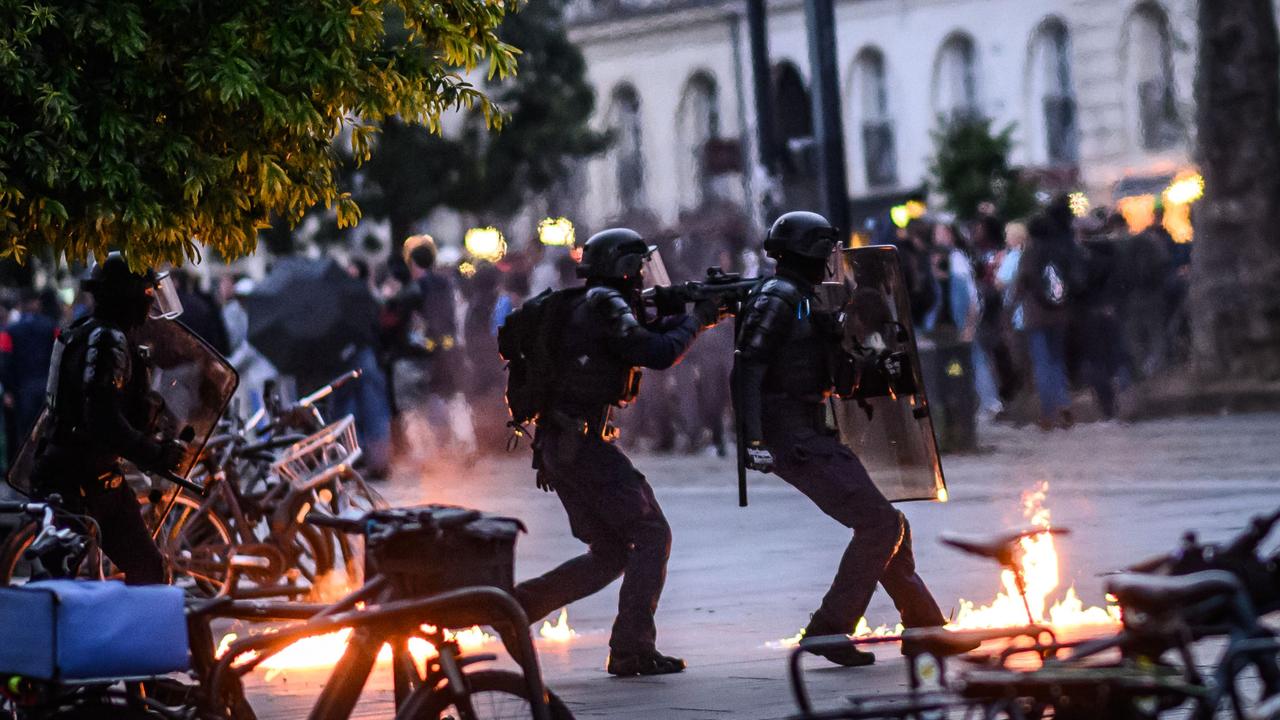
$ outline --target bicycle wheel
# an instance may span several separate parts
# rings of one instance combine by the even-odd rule
[[[468,685],[467,692],[475,715],[465,719],[455,704],[457,699],[454,690],[446,684],[433,688],[422,687],[413,693],[396,716],[396,720],[527,720],[533,717],[526,684],[522,674],[505,671],[484,670],[464,674]],[[559,698],[548,690],[548,709],[551,720],[573,720],[573,715]]]
[[[23,557],[24,553],[35,539],[40,530],[40,522],[33,520],[14,529],[0,548],[0,586],[11,586],[22,585],[34,579],[38,579],[43,570],[38,564]],[[105,577],[111,579],[116,570],[105,560],[95,542],[81,562],[77,576],[86,579],[99,579],[96,573],[100,565],[104,565]],[[38,575],[33,579],[33,573]]]
[[[180,493],[155,536],[157,544],[173,575],[173,584],[197,595],[212,597],[219,593],[226,585],[229,573],[229,561],[235,545],[226,521],[199,499]],[[139,499],[148,528],[154,531],[169,498],[160,498],[152,506],[150,494],[141,494]]]
[[[24,584],[31,579],[31,575],[36,569],[33,564],[23,558],[23,552],[30,546],[39,530],[40,524],[35,521],[30,521],[14,529],[0,548],[0,585],[7,586]]]

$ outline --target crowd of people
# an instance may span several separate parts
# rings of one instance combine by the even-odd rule
[[[1184,310],[1191,245],[1176,243],[1157,217],[1150,227],[1133,234],[1120,214],[1101,211],[1075,217],[1064,195],[1033,217],[1006,222],[985,207],[976,220],[964,222],[926,215],[874,239],[898,246],[924,364],[947,367],[929,375],[931,397],[942,418],[939,433],[949,450],[972,447],[975,417],[1052,428],[1072,425],[1089,391],[1101,418],[1117,416],[1119,392],[1185,357],[1188,329]],[[355,414],[372,475],[385,475],[394,458],[426,462],[441,455],[471,461],[480,455],[503,452],[512,437],[503,397],[504,365],[497,351],[497,333],[506,315],[535,293],[577,284],[573,251],[532,241],[492,263],[462,257],[423,234],[408,239],[399,258],[374,264],[357,257],[337,262],[368,291],[370,328],[343,352],[344,364],[362,369],[364,378],[336,394],[334,412]],[[731,438],[728,378],[733,352],[732,322],[710,330],[675,370],[645,378],[645,392],[635,410],[621,415],[623,443],[660,452],[725,454]],[[70,287],[0,292],[0,384],[3,388],[5,458],[15,451],[42,406],[54,336],[86,311],[89,298]],[[262,402],[263,387],[278,374],[270,362],[250,344],[245,299],[256,287],[248,277],[225,275],[205,289],[193,274],[175,272],[185,311],[181,320],[231,360],[241,374],[240,407],[246,414]],[[672,281],[698,279],[713,265],[749,277],[769,270],[765,259],[738,226],[646,233],[660,248]],[[326,371],[297,379],[295,393],[306,393],[329,379]]]
[[[1185,311],[1191,244],[1174,242],[1158,210],[1150,226],[1133,234],[1122,215],[1101,210],[1077,218],[1064,195],[1030,218],[1005,223],[988,210],[967,224],[926,218],[911,221],[891,239],[901,253],[916,326],[924,338],[922,350],[931,348],[960,350],[974,413],[1019,424],[1035,422],[1045,429],[1070,426],[1076,419],[1075,390],[1091,391],[1097,414],[1106,419],[1117,417],[1120,391],[1186,358],[1189,329]]]

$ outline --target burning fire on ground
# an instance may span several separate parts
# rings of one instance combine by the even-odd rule
[[[308,671],[329,669],[338,663],[346,649],[352,629],[344,629],[337,632],[301,639],[263,661],[255,670],[263,672],[267,681],[272,681],[288,671]],[[445,630],[445,638],[455,640],[463,651],[474,651],[496,641],[497,637],[476,626],[456,631]],[[545,620],[538,634],[545,643],[568,643],[577,637],[577,632],[568,624],[567,609],[561,609],[556,625]],[[416,637],[409,640],[409,651],[422,673],[426,662],[438,656],[436,648],[425,639]],[[239,637],[233,632],[222,636],[214,657],[221,658]],[[378,665],[390,664],[392,657],[391,647],[384,644],[377,658]],[[256,655],[247,652],[235,665],[250,661]],[[424,632],[434,632],[433,626],[423,625]],[[270,633],[275,629],[267,628],[261,632]]]
[[[1026,607],[1018,590],[1014,573],[1006,568],[1000,572],[1002,589],[991,604],[980,606],[971,601],[960,599],[957,617],[946,626],[951,629],[997,628],[1024,625],[1028,623],[1027,606],[1036,623],[1050,625],[1057,629],[1075,627],[1116,625],[1120,623],[1119,607],[1085,607],[1072,584],[1060,599],[1050,604],[1051,597],[1060,584],[1059,559],[1053,534],[1046,533],[1021,539],[1020,565],[1026,588]],[[1043,481],[1033,490],[1024,492],[1021,499],[1023,516],[1032,527],[1051,528],[1049,509],[1045,505],[1049,484]],[[901,635],[903,628],[901,624],[892,627],[882,625],[872,628],[862,617],[852,637],[880,637]],[[795,647],[803,636],[803,632],[783,640],[767,643],[767,647],[780,648]]]

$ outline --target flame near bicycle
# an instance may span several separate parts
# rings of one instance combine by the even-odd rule
[[[956,617],[946,626],[951,629],[970,629],[1012,627],[1027,624],[1029,619],[1059,629],[1115,626],[1121,623],[1119,608],[1113,605],[1086,607],[1072,584],[1056,601],[1055,594],[1061,583],[1059,556],[1049,510],[1045,504],[1049,488],[1048,482],[1041,482],[1034,488],[1021,495],[1022,514],[1032,528],[1043,528],[1045,532],[1028,535],[1019,539],[1016,560],[1018,572],[1006,568],[1000,572],[1001,589],[991,603],[983,605],[960,598]],[[864,617],[859,623],[853,637],[888,637],[900,635],[903,630],[902,624],[870,626]],[[768,647],[783,648],[794,647],[802,637],[802,633],[782,640],[768,643]],[[1019,575],[1023,586],[1019,590]]]
[[[338,663],[346,650],[352,630],[344,629],[337,632],[301,639],[265,660],[255,670],[262,673],[267,682],[283,677],[289,671],[303,672],[328,670]],[[542,623],[538,635],[543,644],[566,645],[579,635],[568,623],[567,608],[562,608],[554,625],[549,620]],[[475,651],[498,641],[498,637],[477,626],[456,631],[445,630],[445,638],[455,640],[464,651]],[[425,663],[438,655],[436,648],[424,638],[412,638],[409,643],[409,650],[420,672],[424,672]],[[239,637],[236,632],[227,632],[219,642],[215,656],[221,658]],[[377,658],[378,665],[390,664],[392,657],[390,645],[384,645]],[[247,653],[232,665],[238,665],[254,658],[253,653]],[[423,629],[427,634],[434,632],[433,626],[424,625]],[[266,634],[276,631],[268,627],[259,631]]]

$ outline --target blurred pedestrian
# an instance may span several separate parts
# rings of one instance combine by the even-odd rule
[[[59,333],[62,316],[62,306],[55,289],[49,288],[39,292],[29,288],[22,291],[19,307],[20,317],[0,333],[0,383],[3,387],[4,406],[11,411],[12,427],[10,437],[17,443],[10,447],[17,447],[30,431],[44,405],[46,388],[55,340]]]
[[[405,371],[405,382],[395,381],[400,392],[397,402],[407,402],[423,413],[437,452],[452,447],[465,447],[469,441],[455,426],[451,404],[459,392],[465,361],[458,346],[457,307],[453,284],[448,275],[435,268],[438,255],[437,245],[431,236],[423,234],[409,237],[404,244],[404,258],[408,267],[410,282],[405,291],[410,294],[407,343],[414,350],[406,362],[397,364],[395,372]]]
[[[501,295],[502,272],[490,263],[481,263],[467,285],[467,305],[463,327],[463,337],[468,369],[465,391],[471,410],[479,452],[493,454],[503,451],[506,445],[508,416],[503,395],[504,382],[503,363],[498,351],[495,311]]]
[[[349,414],[354,417],[357,434],[363,452],[364,474],[368,479],[376,481],[386,479],[390,473],[391,441],[391,413],[387,398],[387,383],[378,359],[376,344],[379,302],[368,282],[368,266],[361,263],[348,263],[345,268],[350,276],[361,283],[368,295],[367,302],[361,303],[362,308],[367,308],[368,334],[347,349],[345,360],[350,368],[360,370],[361,376],[356,382],[348,383],[334,392],[331,403],[333,417],[341,417]]]
[[[1167,331],[1168,309],[1166,290],[1171,272],[1171,264],[1168,251],[1171,240],[1166,241],[1167,233],[1156,221],[1129,240],[1123,263],[1123,282],[1127,289],[1125,301],[1125,333],[1129,354],[1138,377],[1149,377],[1163,367],[1167,348]]]
[[[1080,326],[1084,381],[1092,388],[1100,411],[1105,419],[1113,419],[1117,413],[1115,384],[1124,360],[1123,347],[1119,323],[1119,309],[1123,296],[1116,274],[1120,249],[1116,241],[1105,233],[1105,228],[1089,226],[1084,229],[1083,245],[1086,283],[1080,298],[1081,309]]]
[[[199,288],[194,278],[187,271],[176,269],[170,271],[183,309],[182,322],[197,335],[203,339],[219,353],[225,357],[230,354],[231,348],[226,328],[220,307],[214,298]]]
[[[1014,300],[1022,307],[1035,384],[1040,404],[1040,424],[1043,429],[1071,425],[1073,421],[1066,368],[1066,334],[1072,295],[1079,290],[1073,286],[1078,270],[1071,236],[1045,215],[1038,215],[1028,224],[1029,244],[1019,262]]]

